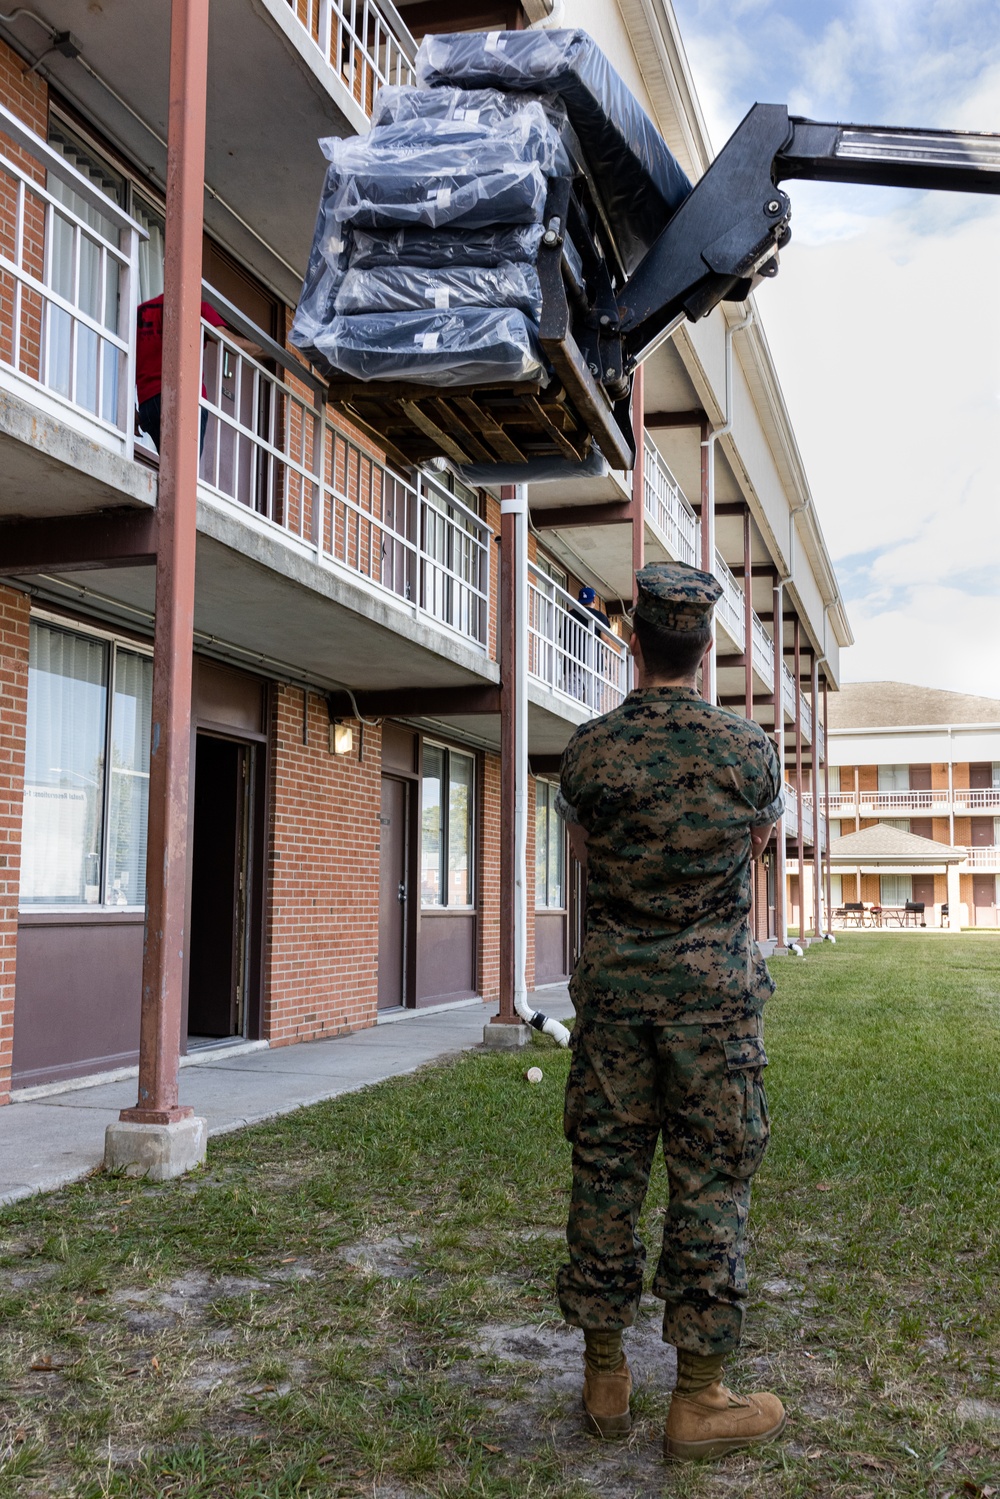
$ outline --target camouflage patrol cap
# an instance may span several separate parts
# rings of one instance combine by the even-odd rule
[[[649,623],[677,631],[696,630],[710,624],[712,610],[723,590],[715,576],[679,562],[650,563],[637,572],[638,597],[635,613]]]

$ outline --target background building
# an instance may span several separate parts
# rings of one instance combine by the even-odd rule
[[[465,488],[448,468],[402,469],[325,403],[325,386],[287,344],[325,167],[316,138],[365,130],[378,85],[412,80],[416,43],[426,29],[519,27],[545,18],[549,5],[380,4],[373,0],[212,0],[203,264],[204,296],[217,315],[202,322],[204,444],[200,462],[183,1049],[263,1039],[276,1046],[372,1024],[380,1011],[494,997],[499,973],[501,786],[498,637],[499,495]],[[0,775],[1,781],[0,1096],[135,1063],[144,918],[158,458],[135,413],[135,306],[163,290],[169,3],[104,0],[100,7],[41,0],[0,23]],[[531,489],[528,672],[535,910],[527,928],[529,983],[565,978],[578,944],[582,886],[552,801],[559,756],[574,728],[620,701],[630,684],[624,617],[641,560],[674,558],[711,567],[723,582],[713,693],[773,733],[795,786],[805,794],[824,755],[823,710],[851,637],[760,319],[743,304],[684,327],[646,361],[634,404],[640,459],[633,475]],[[563,23],[590,29],[693,178],[710,162],[706,133],[670,6],[566,2]],[[783,939],[786,859],[815,867],[823,840],[808,795],[792,791],[788,816],[758,876],[755,921],[762,940]],[[613,625],[605,631],[575,601],[581,584],[593,586]]]
[[[836,859],[839,851],[835,840],[870,830],[863,859],[834,866],[832,896],[835,907],[847,899],[894,906],[910,900],[925,902],[929,921],[940,924],[942,904],[949,903],[954,925],[996,926],[1000,869],[1000,701],[893,682],[845,684],[830,706],[830,831]],[[947,872],[929,848],[921,849],[915,838],[958,849],[962,862],[948,861],[954,875],[950,898]]]

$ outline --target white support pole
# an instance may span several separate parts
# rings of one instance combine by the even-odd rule
[[[527,689],[528,641],[528,489],[526,485],[517,485],[513,499],[503,500],[503,506],[514,516],[515,614],[515,664],[514,668],[515,756],[514,780],[515,858],[514,943],[514,1007],[521,1015],[527,1007],[527,845],[528,823],[528,693]]]

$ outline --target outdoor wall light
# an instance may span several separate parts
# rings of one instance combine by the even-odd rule
[[[330,724],[330,752],[337,755],[347,755],[352,753],[353,747],[353,729],[350,725],[335,721]]]

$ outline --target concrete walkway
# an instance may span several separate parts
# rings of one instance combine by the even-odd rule
[[[221,1134],[413,1071],[431,1061],[467,1050],[482,1042],[484,1025],[497,1009],[477,1001],[467,1005],[385,1016],[376,1026],[340,1037],[274,1049],[208,1051],[180,1070],[180,1102],[208,1121],[209,1135]],[[77,1180],[102,1163],[105,1127],[136,1100],[135,1077],[74,1088],[0,1108],[0,1205]],[[574,1013],[566,987],[553,985],[531,996],[534,1006],[560,1019]]]

